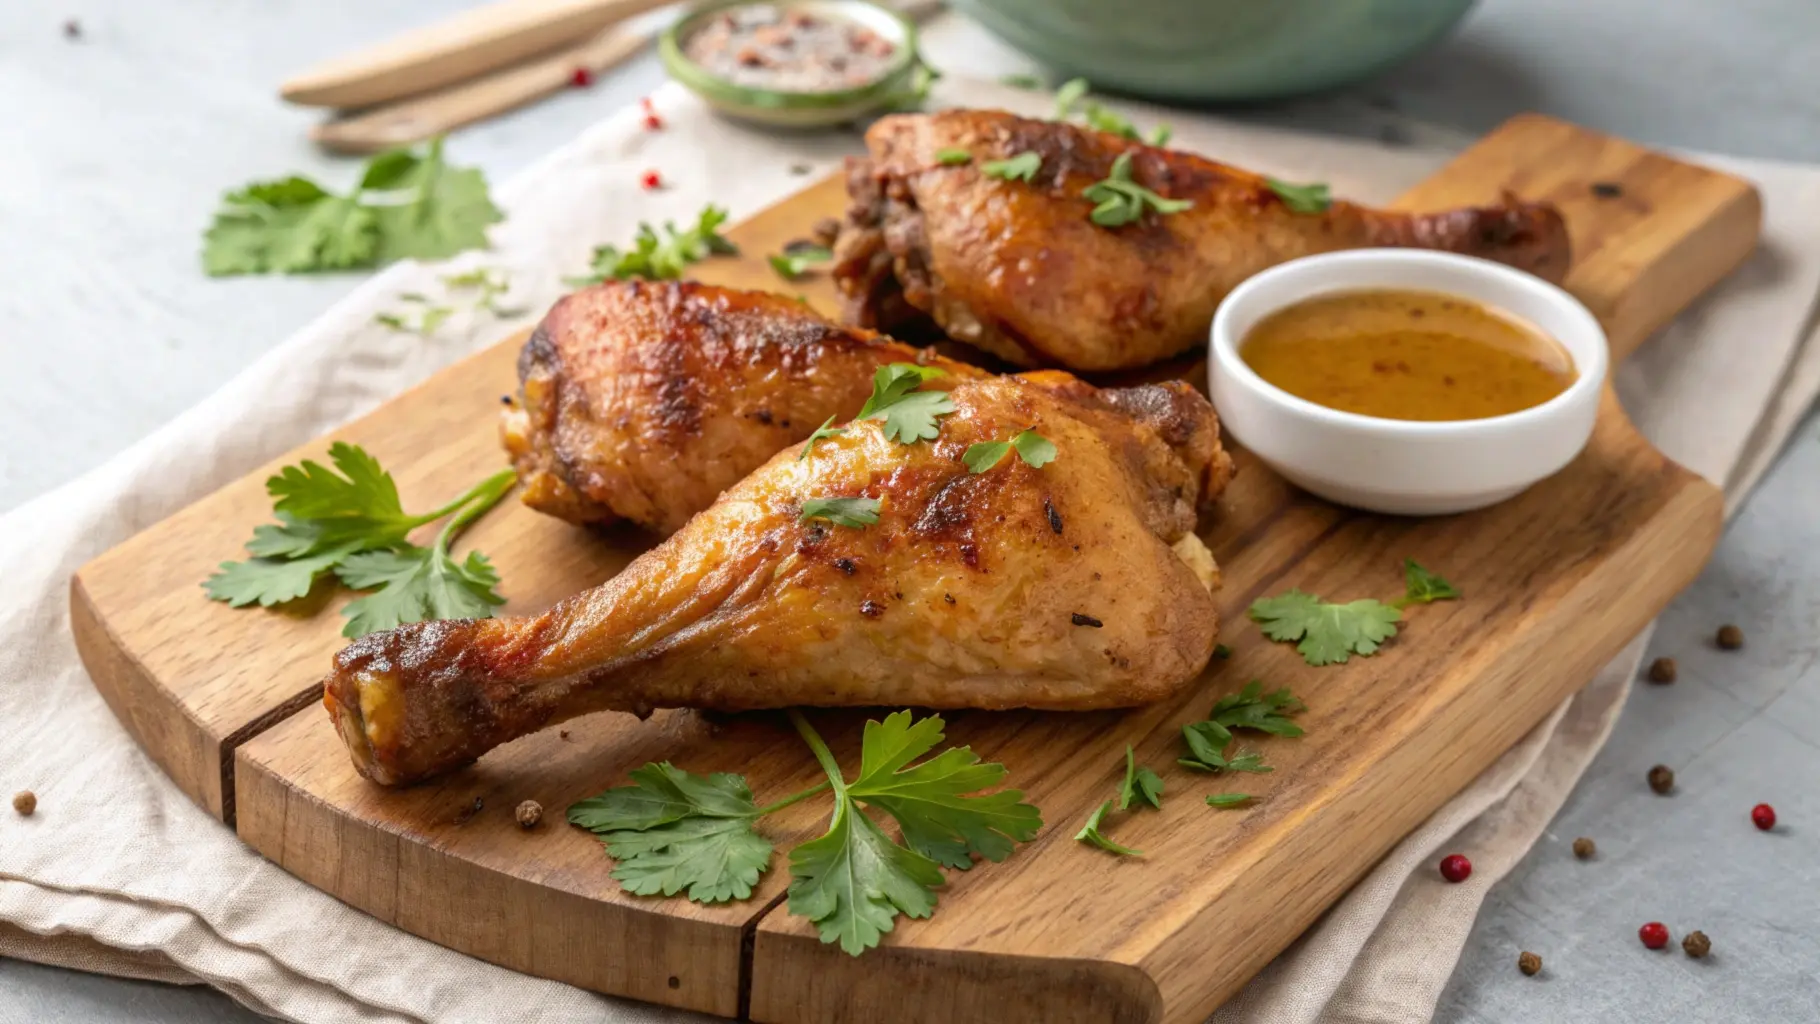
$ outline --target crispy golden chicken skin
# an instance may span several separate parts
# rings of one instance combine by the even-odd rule
[[[1263,269],[1303,255],[1353,248],[1395,246],[1439,249],[1497,260],[1558,282],[1569,264],[1569,241],[1562,218],[1551,205],[1512,200],[1497,206],[1418,214],[1382,211],[1336,201],[1322,213],[1296,214],[1262,176],[1190,155],[1067,124],[978,109],[883,117],[866,134],[869,157],[849,163],[850,209],[840,234],[834,273],[845,297],[848,322],[889,331],[926,316],[947,334],[1018,365],[1101,371],[1144,366],[1204,343],[1215,308],[1235,286]],[[1107,177],[1120,154],[1129,154],[1132,180],[1166,198],[1190,200],[1192,208],[1110,229],[1091,223],[1084,189]],[[984,163],[1033,152],[1042,160],[1032,183],[983,174]],[[937,159],[941,149],[964,149],[972,160],[957,166]]]
[[[960,380],[937,439],[906,444],[887,438],[879,420],[855,421],[800,461],[794,446],[781,452],[615,578],[535,617],[424,622],[366,636],[337,655],[324,701],[362,774],[383,785],[410,782],[458,767],[502,743],[584,713],[678,707],[737,710],[799,705],[1091,709],[1143,704],[1171,696],[1203,670],[1217,635],[1212,557],[1192,532],[1204,488],[1231,472],[1214,440],[1211,406],[1197,393],[1181,385],[1100,392],[1061,373]],[[971,473],[961,456],[973,443],[1007,439],[1030,427],[1054,443],[1058,455],[1039,469],[1011,453],[985,472]],[[803,518],[804,503],[817,497],[876,500],[876,521],[864,526]]]
[[[533,334],[519,356],[520,396],[502,417],[502,440],[520,473],[526,505],[578,524],[626,521],[669,534],[784,446],[802,441],[830,416],[843,420],[857,412],[871,391],[873,372],[888,362],[939,364],[953,381],[983,372],[871,332],[839,326],[791,297],[684,282],[623,281],[593,286],[560,299]]]

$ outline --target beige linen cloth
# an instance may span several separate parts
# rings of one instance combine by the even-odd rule
[[[0,782],[0,795],[34,789],[40,809],[28,820],[0,807],[0,953],[94,971],[215,986],[257,1011],[302,1022],[643,1022],[699,1018],[611,998],[493,967],[395,930],[301,883],[257,855],[175,789],[126,734],[84,676],[68,634],[66,580],[82,562],[277,454],[355,416],[517,325],[459,317],[430,339],[392,333],[372,323],[404,291],[438,294],[441,269],[409,265],[388,269],[203,403],[94,472],[0,519]],[[1218,1022],[1402,1022],[1428,1020],[1486,892],[1534,842],[1605,738],[1626,694],[1644,643],[1640,637],[1589,686],[1389,854],[1305,936],[1214,1017]],[[1820,357],[1802,345],[1820,278],[1820,170],[1715,159],[1762,185],[1769,213],[1763,251],[1617,374],[1630,415],[1669,454],[1727,488],[1734,506],[1758,477],[1820,384]],[[498,191],[511,216],[495,232],[496,251],[456,263],[506,267],[517,286],[513,301],[542,310],[597,243],[627,240],[639,220],[685,219],[710,199],[743,216],[809,182],[858,146],[853,136],[771,136],[720,121],[672,86],[655,97],[669,130],[647,133],[631,110],[608,120]],[[1449,154],[1274,132],[1171,113],[1180,145],[1293,179],[1330,181],[1338,194],[1385,200],[1440,165]],[[952,78],[940,89],[941,102],[1046,112],[1048,97]],[[1431,866],[1441,847],[1469,852],[1477,869],[1467,884],[1442,886]],[[646,195],[636,180],[645,167],[661,168],[671,190]],[[248,524],[223,524],[222,555],[232,554]]]

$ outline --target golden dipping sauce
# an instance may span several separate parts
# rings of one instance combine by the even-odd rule
[[[1390,419],[1434,421],[1468,420],[1500,416],[1543,404],[1566,390],[1577,377],[1570,354],[1556,341],[1521,320],[1472,300],[1449,294],[1408,290],[1361,290],[1320,296],[1276,312],[1258,323],[1240,343],[1240,358],[1266,381],[1300,398],[1337,410]]]

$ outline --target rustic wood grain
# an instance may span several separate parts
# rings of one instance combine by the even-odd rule
[[[779,857],[751,901],[714,908],[622,894],[596,841],[561,824],[562,808],[649,760],[745,773],[763,801],[816,782],[814,764],[779,716],[599,715],[515,743],[433,785],[387,792],[358,779],[313,698],[339,638],[341,593],[320,594],[314,615],[231,610],[203,599],[197,584],[269,510],[262,470],[85,566],[72,583],[79,645],[100,689],[149,751],[205,807],[232,816],[245,840],[302,878],[402,928],[500,964],[602,990],[757,1020],[1197,1020],[1298,934],[1385,850],[1585,681],[1699,569],[1719,530],[1718,493],[1643,444],[1608,393],[1592,446],[1561,474],[1495,509],[1446,519],[1395,519],[1342,511],[1291,489],[1251,460],[1202,531],[1226,572],[1221,608],[1235,652],[1179,702],[1119,714],[949,714],[950,737],[1008,765],[1049,825],[1006,863],[953,876],[934,919],[901,923],[881,948],[855,960],[819,943],[805,922],[773,910],[788,880]],[[1406,198],[1415,207],[1489,198],[1502,187],[1561,200],[1584,258],[1568,281],[1628,349],[1741,259],[1755,233],[1755,195],[1742,183],[1545,119],[1519,118]],[[334,436],[363,443],[396,472],[409,506],[436,504],[500,464],[490,413],[511,383],[516,338],[453,367]],[[1468,600],[1411,610],[1404,634],[1374,658],[1317,670],[1241,623],[1250,600],[1294,585],[1336,598],[1395,594],[1401,558],[1412,555],[1461,585]],[[489,552],[506,580],[507,613],[529,612],[608,576],[649,541],[637,534],[579,532],[507,502],[462,541]],[[1231,782],[1192,776],[1174,766],[1179,726],[1254,676],[1306,696],[1308,738],[1258,742],[1277,772]],[[780,284],[761,259],[843,204],[839,183],[827,180],[738,228],[745,256],[701,264],[703,279],[799,292],[826,309],[831,294],[823,278]],[[1070,840],[1089,810],[1114,792],[1126,742],[1169,781],[1168,810],[1115,817],[1113,833],[1150,856],[1121,861]],[[764,823],[783,849],[820,831],[826,806],[812,799]],[[855,762],[861,712],[812,714],[846,764]],[[1261,798],[1246,809],[1214,811],[1199,796],[1238,787]],[[545,806],[545,824],[521,832],[510,813],[525,798]],[[1623,197],[1595,202],[1590,180],[1619,182]],[[327,437],[272,463],[323,456]]]

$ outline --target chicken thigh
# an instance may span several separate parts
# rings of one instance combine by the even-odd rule
[[[850,209],[838,239],[835,272],[852,323],[891,332],[927,316],[946,334],[1017,365],[1103,371],[1144,366],[1204,343],[1216,307],[1235,286],[1261,270],[1300,256],[1342,249],[1393,246],[1439,249],[1492,259],[1559,281],[1570,262],[1568,236],[1561,216],[1551,205],[1507,199],[1502,205],[1428,213],[1379,211],[1336,200],[1315,212],[1299,212],[1261,175],[1074,125],[976,109],[883,117],[866,134],[869,157],[849,164]],[[1101,196],[1086,197],[1089,187],[1111,176],[1121,155],[1132,186],[1193,205],[1167,214],[1148,206],[1130,223],[1104,227],[1089,218]],[[1040,159],[1027,181],[992,161]]]
[[[337,655],[323,698],[360,772],[380,784],[401,784],[459,767],[501,743],[587,712],[682,707],[735,710],[797,705],[1089,709],[1136,705],[1167,698],[1196,677],[1211,656],[1217,631],[1212,556],[1193,533],[1198,505],[1231,474],[1207,400],[1181,383],[1100,392],[1062,372],[959,380],[933,441],[888,436],[886,420],[856,419],[801,458],[795,444],[775,456],[615,578],[533,617],[422,622],[363,637]],[[1033,429],[1055,447],[1051,462],[1007,452],[992,466],[962,462],[970,445],[1012,438]],[[851,499],[840,509],[817,512],[820,499]]]

